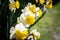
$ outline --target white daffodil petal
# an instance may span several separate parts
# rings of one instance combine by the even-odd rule
[[[21,23],[20,23],[15,26],[15,30],[20,29],[22,27],[26,27]]]
[[[26,28],[25,27],[21,22],[19,25],[18,23],[15,27],[15,30],[21,30],[19,31],[29,30]]]
[[[43,9],[43,13],[47,10],[46,5],[44,5]]]
[[[24,24],[25,24],[25,18],[26,18],[24,14],[22,13],[20,17],[20,22]]]
[[[38,7],[36,7],[36,11],[40,10],[40,8]]]
[[[10,28],[10,33],[13,33],[15,30],[15,28],[13,27]]]
[[[24,24],[26,25],[24,26],[28,28],[30,25],[31,24]]]
[[[9,0],[10,3],[16,2],[13,0]]]
[[[39,15],[38,11],[37,13],[36,11],[36,17],[40,16]]]
[[[41,33],[37,32],[36,31],[35,36],[40,36],[40,34]]]
[[[11,39],[15,38],[15,34],[14,36],[15,32],[14,30],[10,35],[10,39]]]
[[[11,5],[9,5],[9,9],[13,12],[14,11],[15,13],[16,9],[17,8],[12,8]]]
[[[32,30],[31,33],[34,33],[38,30]]]
[[[46,2],[46,4],[49,4],[49,2]]]
[[[33,4],[29,3],[28,3],[27,7],[31,6]]]

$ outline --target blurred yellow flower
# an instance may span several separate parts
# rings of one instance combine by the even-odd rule
[[[29,7],[29,10],[34,13],[36,13],[36,5],[34,3],[33,5]]]
[[[16,5],[17,10],[20,6],[19,1],[15,1],[17,2],[15,3]]]
[[[38,0],[36,0],[36,3],[38,3]]]
[[[39,0],[40,4],[43,4],[45,1],[46,0]]]
[[[10,4],[11,9],[12,8],[17,8],[17,10],[20,6],[19,1],[17,1]]]
[[[33,24],[35,22],[35,18],[32,16],[27,16],[25,20],[27,24]]]
[[[32,29],[31,34],[35,35],[33,36],[37,38],[35,39],[39,39],[40,38],[40,34],[41,33],[37,32],[37,30],[33,30]]]
[[[42,10],[38,10],[39,16],[40,18],[42,15]]]
[[[23,39],[27,38],[28,34],[28,30],[26,30],[22,32],[20,30],[16,30],[16,34],[15,32],[16,38],[18,40],[18,39],[21,40],[25,40]]]
[[[52,7],[52,3],[48,4],[45,6],[49,9],[52,9],[53,5]]]

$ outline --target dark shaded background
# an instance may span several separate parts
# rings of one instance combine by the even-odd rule
[[[9,36],[7,35],[9,30],[9,28],[7,26],[7,19],[8,21],[7,16],[10,16],[8,7],[9,1],[7,0],[2,1],[4,0],[0,0],[0,40],[9,40]],[[60,2],[60,0],[53,0],[53,5],[58,4],[56,3]],[[31,0],[32,4],[34,2],[35,4],[34,0]],[[27,0],[24,1],[29,2]]]

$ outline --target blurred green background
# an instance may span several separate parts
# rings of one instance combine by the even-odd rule
[[[48,10],[46,14],[44,15],[42,19],[41,19],[32,27],[30,31],[34,29],[36,29],[41,33],[41,37],[40,40],[60,40],[60,3],[56,3],[58,4],[54,5],[52,9]]]

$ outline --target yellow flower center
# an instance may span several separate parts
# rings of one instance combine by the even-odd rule
[[[27,16],[25,21],[26,21],[27,24],[33,24],[35,22],[35,18],[32,16]]]
[[[42,15],[42,10],[38,10],[39,16],[40,18]]]
[[[44,0],[39,0],[41,5],[42,4],[46,1]]]
[[[19,1],[15,1],[17,2],[15,3],[16,5],[17,10],[20,6]]]
[[[33,4],[30,8],[29,6],[29,10],[34,13],[36,13],[36,6]]]
[[[16,30],[15,36],[16,34],[16,39],[21,39],[22,40],[26,38],[27,38],[28,34],[28,30],[26,30],[22,32],[20,30]]]

